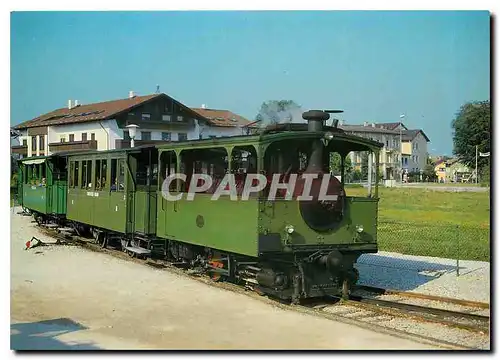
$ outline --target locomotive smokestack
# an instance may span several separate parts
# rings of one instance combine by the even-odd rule
[[[328,120],[330,117],[329,113],[319,110],[311,110],[307,111],[302,114],[303,119],[307,120],[308,122],[308,131],[318,132],[319,131],[323,131],[323,125],[324,121]]]

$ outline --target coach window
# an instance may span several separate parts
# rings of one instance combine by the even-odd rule
[[[104,190],[106,186],[107,164],[107,160],[105,159],[98,159],[100,160],[96,160],[95,175],[95,180],[94,178],[95,186],[95,190],[100,191]]]
[[[74,186],[75,188],[78,187],[79,183],[79,175],[80,163],[79,161],[75,161],[74,166]]]
[[[162,186],[167,177],[176,173],[177,173],[177,154],[173,151],[165,151],[161,153],[160,160],[160,191],[162,188]],[[169,185],[169,190],[173,192],[177,191],[177,185],[178,181],[171,181]]]
[[[243,190],[247,174],[257,174],[257,154],[254,146],[250,145],[251,146],[246,146],[236,147],[232,150],[231,167],[231,173],[234,174],[237,192],[238,195],[241,195]]]
[[[86,189],[91,189],[92,187],[92,183],[91,179],[92,175],[92,160],[86,160],[82,161],[82,179],[81,188]]]
[[[181,191],[188,191],[192,175],[195,174],[208,174],[212,179],[212,184],[210,188],[202,193],[212,194],[215,192],[223,179],[228,172],[229,168],[228,163],[228,154],[226,149],[222,147],[217,148],[185,150],[181,152],[181,173],[186,174],[186,182],[181,184]],[[204,180],[200,180],[201,183]]]
[[[125,169],[124,168],[124,159],[111,159],[111,182],[110,191],[114,191],[112,192],[119,191],[124,191],[124,180],[125,178],[124,173]]]
[[[46,164],[44,163],[40,164],[39,165],[39,179],[40,185],[46,186]]]
[[[70,176],[69,177],[69,181],[68,185],[71,189],[74,185],[74,163],[72,160],[69,164],[69,172]]]
[[[34,164],[35,165],[31,165],[32,167],[31,185],[35,185],[38,178],[38,166]]]
[[[142,186],[156,186],[158,183],[158,158],[156,149],[145,149],[139,153],[131,155],[136,159],[137,168],[135,176],[136,180],[136,184]]]

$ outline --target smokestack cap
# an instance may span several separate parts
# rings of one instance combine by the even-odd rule
[[[325,112],[321,110],[311,110],[307,111],[302,114],[302,118],[306,120],[318,120],[325,121],[329,119],[330,117],[329,113]]]

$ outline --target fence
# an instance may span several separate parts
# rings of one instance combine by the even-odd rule
[[[362,255],[357,263],[365,265],[419,271],[437,271],[448,272],[455,271],[458,277],[464,264],[473,261],[490,262],[490,228],[476,225],[431,223],[417,223],[386,221],[379,221],[378,228],[378,241],[379,253],[375,255]]]

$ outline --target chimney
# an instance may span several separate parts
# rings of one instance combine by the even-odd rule
[[[78,107],[79,105],[78,100],[75,100],[74,105],[74,107]]]
[[[68,100],[68,109],[72,109],[72,100],[70,100],[72,99]]]
[[[134,98],[135,96],[135,95],[134,91],[130,90],[132,91],[129,91],[129,98]]]
[[[371,125],[374,129],[375,127],[375,123],[372,123]]]
[[[368,122],[365,121],[363,125],[364,126],[368,126]]]
[[[201,107],[202,109],[206,109],[206,104],[202,104]]]

